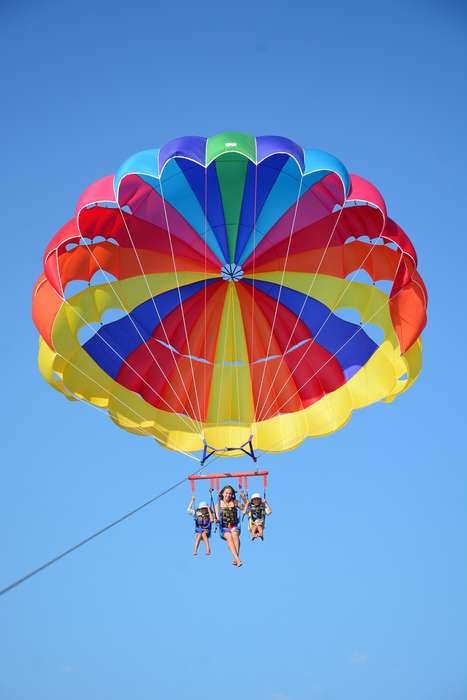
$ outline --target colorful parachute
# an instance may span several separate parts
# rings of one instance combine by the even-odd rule
[[[76,215],[53,237],[44,254],[44,270],[33,292],[33,317],[40,334],[39,367],[46,380],[69,399],[86,401],[108,412],[114,423],[132,432],[151,435],[168,448],[189,452],[201,450],[206,443],[215,448],[241,446],[251,439],[255,448],[274,452],[296,447],[305,437],[324,435],[344,426],[353,410],[381,400],[390,402],[413,383],[421,368],[421,332],[426,322],[427,291],[417,270],[416,252],[404,231],[387,216],[385,202],[375,187],[361,177],[350,175],[339,160],[323,151],[303,149],[284,137],[225,133],[211,138],[185,137],[170,142],[160,149],[140,152],[125,162],[115,174],[93,183],[79,199]]]

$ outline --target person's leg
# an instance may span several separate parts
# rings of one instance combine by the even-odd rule
[[[210,555],[211,551],[210,552],[210,547],[209,540],[207,532],[203,532],[202,534],[202,538],[205,545],[206,551],[206,555]]]
[[[240,546],[240,538],[239,531],[235,528],[232,532],[232,538],[237,554],[237,565],[241,565],[241,562],[239,558]]]
[[[196,555],[198,550],[199,545],[202,537],[201,533],[196,533],[194,547],[193,551],[193,555]]]
[[[261,524],[262,525],[257,525],[257,536],[261,538],[262,540],[263,536],[263,525]]]
[[[240,561],[238,555],[238,551],[237,549],[231,532],[226,532],[225,535],[226,542],[232,554],[234,562],[236,564]]]

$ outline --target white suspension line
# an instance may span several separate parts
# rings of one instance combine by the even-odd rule
[[[303,175],[300,169],[300,184],[298,190],[291,227],[288,238],[288,242],[284,267],[282,273],[281,281],[275,308],[275,310],[267,347],[266,358],[269,356],[270,349],[274,332],[274,328],[276,320],[283,284],[291,242],[300,200],[303,181]],[[267,359],[266,359],[262,373],[258,396],[258,403],[259,403],[262,391],[263,384],[265,376]]]
[[[217,403],[216,424],[219,424],[220,404],[222,393],[224,377],[224,371],[226,355],[227,337],[227,333],[224,331],[223,355],[222,356],[221,373],[220,377],[218,398]],[[221,323],[224,324],[224,317],[229,318],[230,308],[225,308],[225,301],[224,304],[224,308],[222,314]],[[226,295],[228,299],[227,303],[230,305],[232,303],[231,296],[228,287]]]
[[[101,389],[113,399],[117,401],[132,413],[143,421],[149,420],[143,416],[126,402],[111,391],[110,392],[96,380],[69,359],[57,351],[57,356],[61,357],[64,361],[85,377],[89,381],[93,383]],[[146,431],[138,426],[132,426],[132,430],[135,429],[143,435],[154,439],[163,447],[180,453],[196,461],[201,462],[199,458],[178,448],[167,447],[167,443],[150,432]],[[108,409],[96,405],[81,398],[67,387],[67,390],[72,394],[74,399],[91,406],[102,414],[104,412],[109,413]],[[154,429],[160,432],[164,432],[159,428]]]
[[[251,316],[251,354],[249,366],[249,371],[251,386],[251,392],[253,408],[252,421],[256,421],[256,410],[254,396],[254,388],[251,369],[254,356],[254,322],[255,300],[255,292],[256,242],[257,214],[257,193],[258,171],[258,164],[255,162],[254,200],[253,223],[253,272],[252,276],[253,280]],[[250,434],[253,435],[253,422],[250,425]]]
[[[207,240],[208,218],[208,199],[207,184],[208,180],[207,175],[207,168],[204,166],[204,349],[205,359],[207,359]],[[208,393],[207,388],[207,368],[205,363],[203,363],[203,399],[206,403],[203,407],[205,413],[203,415],[205,423],[207,421],[208,407],[210,400],[211,386]],[[214,369],[214,365],[211,372],[211,382]],[[204,438],[204,429],[203,431],[203,440]]]
[[[152,292],[138,252],[128,225],[122,210],[117,202],[121,216],[139,266],[153,305],[159,319],[160,326],[164,334],[167,344],[172,355],[173,360],[191,409],[195,418],[190,417],[197,431],[201,433],[199,421],[196,418],[196,412],[191,400],[191,398],[182,375],[181,371],[174,353],[162,318]],[[172,258],[178,291],[179,299],[181,301],[178,277],[176,273],[170,231],[166,230],[172,251]],[[165,211],[165,203],[162,193],[161,198]],[[177,398],[183,406],[184,404],[177,395],[177,397]],[[189,354],[191,353],[188,345]],[[181,309],[183,315],[183,306]],[[168,382],[171,387],[172,385]]]
[[[101,265],[97,257],[87,242],[85,241],[86,247],[98,266],[104,277],[111,288],[113,293],[118,300],[122,309],[127,315],[136,331],[143,342],[148,352],[154,361],[165,380],[172,390],[177,400],[183,405],[178,393],[164,370],[161,366],[158,361],[134,320],[129,310],[124,303],[113,282],[108,276],[107,272]],[[197,430],[197,425],[195,421],[190,415],[185,416],[192,422],[192,429]],[[173,350],[170,348],[175,366],[178,366]],[[155,393],[159,395],[147,381],[146,382]],[[162,326],[162,320],[159,313],[158,314],[160,322]],[[148,286],[148,290],[152,298],[152,294]],[[163,328],[166,338],[168,336]],[[168,346],[170,344],[167,338]],[[129,237],[128,228],[126,226]],[[173,408],[170,409],[175,412]],[[121,210],[119,210],[122,215]]]
[[[359,333],[368,325],[373,318],[379,314],[381,310],[387,306],[390,300],[390,296],[388,296],[384,303],[362,324],[357,329],[326,361],[304,382],[302,384],[295,393],[288,397],[286,401],[282,403],[278,410],[278,414],[285,405],[307,385],[331,360],[335,358],[338,353]],[[399,295],[402,290],[400,290],[392,298],[393,300]],[[303,359],[305,352],[301,359]]]
[[[333,305],[330,309],[328,314],[318,330],[314,335],[310,347],[313,345],[316,339],[337,307],[340,301],[345,295],[353,282],[358,272],[372,253],[376,244],[373,242],[364,258],[360,262],[360,267],[354,271],[353,275]],[[289,349],[291,340],[296,329],[308,300],[310,297],[310,293],[315,281],[321,265],[324,259],[324,254],[321,259],[313,280],[305,294],[305,297],[288,340],[286,347],[281,356],[280,361],[273,380],[273,385],[278,374],[278,370],[284,359],[285,355]],[[338,222],[338,220],[333,228],[327,247],[328,250],[330,240],[331,240]],[[263,405],[266,406],[267,399],[271,390],[271,387]]]
[[[239,382],[238,371],[238,365],[239,359],[237,355],[237,343],[235,323],[234,302],[234,298],[237,293],[235,286],[231,287],[231,296],[232,300],[231,311],[233,337],[234,355],[235,360],[234,369],[236,384],[237,404],[238,418],[240,422],[241,420],[240,387]],[[226,283],[234,285],[237,282],[231,281]]]
[[[183,421],[189,431],[193,431],[193,424],[190,424],[187,419],[190,417],[177,413],[173,406],[157,392],[151,384],[141,375],[136,370],[125,358],[121,356],[119,352],[102,336],[98,336],[120,360],[134,372],[138,377],[169,409],[173,413],[178,415]],[[95,330],[82,315],[68,300],[64,298],[64,301],[83,322],[88,327],[92,330]]]
[[[267,394],[262,404],[259,414],[261,416],[263,415],[267,407],[267,400],[274,384],[286,353],[290,345],[290,342],[297,327],[307,300],[306,298],[305,298],[290,335],[285,349],[281,356],[272,381]],[[328,238],[327,243],[320,260],[316,271],[307,293],[308,297],[313,286],[320,268],[324,260],[325,255],[328,249],[343,210],[346,200],[344,195],[344,202],[340,210],[330,234]],[[285,268],[287,264],[287,259],[284,264],[282,280],[283,281],[285,274]],[[315,195],[320,202],[319,196]]]
[[[358,271],[356,270],[337,300],[318,330],[314,335],[309,346],[299,359],[293,369],[290,373],[288,379],[285,381],[277,395],[278,397],[287,385],[289,381],[291,381],[296,370],[300,365],[306,355],[314,344],[325,325],[337,307],[341,298],[345,295],[347,291],[353,282]],[[364,259],[361,261],[360,265],[362,265],[373,251],[375,245],[374,242]],[[307,299],[305,299],[297,318],[297,322],[300,317],[306,303]],[[395,273],[396,275],[402,259],[401,255]],[[309,297],[309,291],[306,296]],[[283,355],[281,359],[283,359]]]
[[[162,178],[160,178],[161,196],[167,228],[168,237],[171,251],[172,259],[177,287],[184,330],[187,344],[189,360],[192,374],[193,384],[198,410],[199,433],[202,434],[202,423],[201,412],[196,380],[194,372],[191,349],[187,329],[183,303],[181,298],[180,287],[177,268],[174,254],[169,222],[165,200],[163,192],[163,187]]]

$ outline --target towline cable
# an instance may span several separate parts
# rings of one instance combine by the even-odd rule
[[[0,596],[2,596],[51,566],[70,554],[131,517],[142,510],[188,481],[188,475],[135,508],[121,516],[60,553],[54,557],[28,572],[24,575],[0,590]],[[207,468],[205,464],[194,474],[199,474]]]

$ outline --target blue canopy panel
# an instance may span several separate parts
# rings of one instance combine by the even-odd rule
[[[133,351],[151,338],[157,327],[180,303],[185,301],[205,287],[217,282],[215,278],[186,285],[179,288],[175,288],[149,299],[133,309],[129,314],[119,320],[103,325],[96,334],[84,344],[83,348],[106,373],[115,379],[126,359]]]
[[[347,380],[366,364],[369,359],[379,346],[366,334],[361,326],[344,320],[335,315],[327,306],[315,299],[293,289],[270,282],[248,279],[244,279],[241,283],[247,283],[262,291],[294,313],[309,329],[311,337],[336,358],[340,365]]]
[[[209,217],[205,216],[206,196],[206,189],[209,194],[208,211],[212,208],[218,212],[214,220],[219,220],[219,205],[221,210],[221,227],[224,222],[217,177],[214,178],[213,189],[210,185],[209,171],[207,175],[204,167],[192,161],[182,157],[177,157],[167,162],[161,177],[161,190],[166,201],[189,223],[220,261],[229,261],[225,256],[226,240],[219,240],[219,232],[214,233],[211,227]]]
[[[255,246],[258,242],[255,227],[266,201],[282,169],[290,157],[285,154],[276,154],[269,157],[256,166],[250,162],[248,167],[241,213],[236,245],[235,258],[236,264],[241,258],[245,247],[251,239],[251,245]]]
[[[201,165],[205,165],[206,155],[206,147],[208,139],[206,137],[192,136],[187,136],[171,140],[160,149],[159,154],[159,173],[162,174],[166,164],[171,159],[180,156],[195,162]]]

